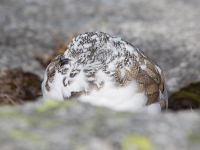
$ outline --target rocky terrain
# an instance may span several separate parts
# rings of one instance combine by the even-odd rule
[[[64,150],[62,149],[71,150],[148,150],[161,150],[159,149],[168,150],[175,150],[179,149],[186,150],[190,149],[195,150],[199,150],[200,132],[199,119],[200,115],[200,111],[193,112],[189,111],[181,112],[175,114],[171,112],[153,116],[145,114],[136,114],[125,112],[116,112],[102,108],[99,108],[73,101],[63,103],[59,103],[55,101],[47,101],[45,102],[30,103],[23,106],[13,108],[7,107],[1,108],[0,113],[0,141],[1,145],[0,149],[5,150],[27,150],[25,149],[33,150],[37,149],[38,150]]]
[[[38,75],[42,80],[45,69],[36,58],[39,56],[46,58],[52,56],[56,51],[55,35],[63,43],[73,36],[89,31],[102,31],[114,36],[118,36],[143,50],[148,56],[160,65],[165,74],[166,80],[166,84],[169,95],[192,82],[196,82],[200,81],[200,46],[199,42],[200,36],[200,0],[139,0],[109,0],[47,0],[43,1],[37,0],[0,0],[0,71],[10,68],[20,67],[25,71],[29,71]],[[51,108],[44,111],[39,109],[47,106],[39,101],[37,104],[32,103],[17,107],[2,107],[0,110],[0,118],[1,122],[0,127],[0,149],[57,149],[96,149],[94,150],[103,149],[107,150],[118,149],[137,149],[141,150],[152,149],[164,149],[168,150],[185,149],[200,149],[199,126],[199,120],[200,114],[199,110],[182,111],[176,113],[170,112],[155,116],[150,116],[142,114],[118,113],[78,103],[72,106],[61,106],[66,104],[56,104],[56,108]]]

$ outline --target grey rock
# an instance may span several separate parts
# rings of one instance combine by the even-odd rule
[[[26,149],[33,150],[37,149],[40,150],[44,149],[53,150],[60,150],[64,149],[69,150],[102,150],[100,149],[109,150],[126,150],[130,149],[143,150],[153,150],[151,149],[160,150],[160,149],[167,150],[176,150],[178,149],[187,150],[191,149],[196,150],[200,148],[200,128],[199,123],[200,111],[189,112],[180,112],[175,114],[170,112],[154,115],[141,114],[126,112],[116,112],[105,108],[95,107],[88,104],[77,102],[73,100],[63,103],[50,100],[44,102],[40,100],[36,103],[30,103],[22,106],[14,107],[5,107],[0,109],[0,149],[5,150],[28,150]]]

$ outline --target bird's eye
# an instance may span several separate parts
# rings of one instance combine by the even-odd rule
[[[59,64],[60,62],[60,66],[62,66],[69,63],[70,59],[66,58],[63,56],[60,58]]]

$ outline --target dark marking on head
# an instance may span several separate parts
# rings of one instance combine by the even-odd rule
[[[70,59],[64,57],[64,56],[65,55],[61,56],[59,61],[60,65],[61,66],[65,65],[69,63]]]

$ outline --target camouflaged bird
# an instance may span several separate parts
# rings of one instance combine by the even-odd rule
[[[67,100],[73,98],[83,102],[88,102],[95,105],[108,107],[115,110],[139,112],[146,111],[152,113],[161,111],[161,109],[166,110],[168,105],[168,98],[165,86],[165,81],[163,72],[160,67],[143,52],[139,49],[128,42],[121,39],[102,32],[88,32],[73,39],[71,43],[69,43],[65,52],[56,56],[48,66],[45,73],[42,88],[43,96],[45,99],[52,98],[61,101]]]

